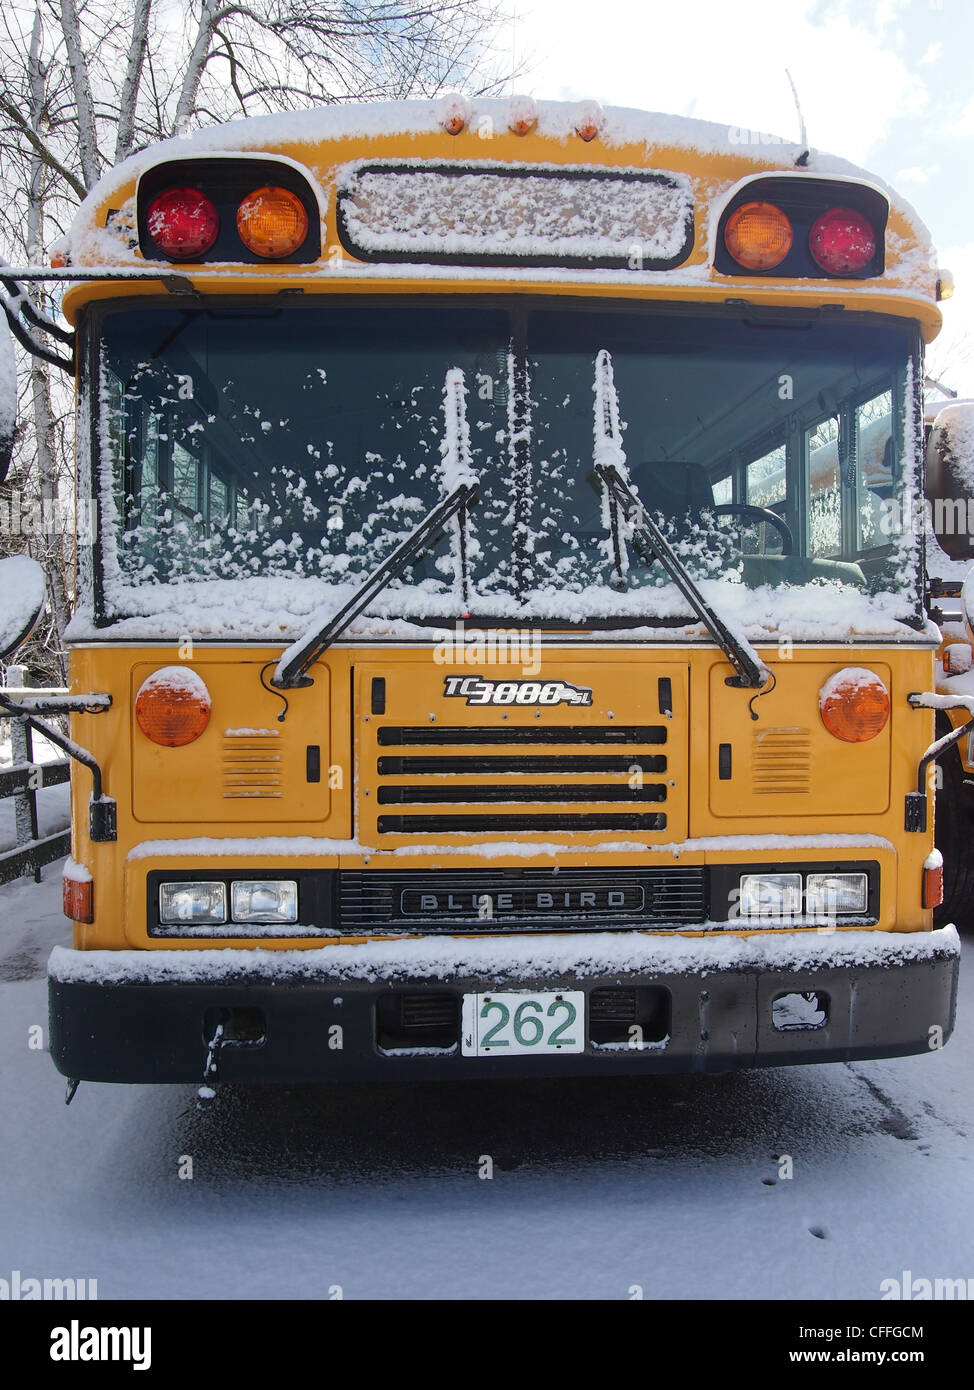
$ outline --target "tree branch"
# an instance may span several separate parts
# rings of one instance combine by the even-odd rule
[[[15,107],[9,103],[4,95],[0,95],[0,109],[18,128],[46,165],[58,173],[69,185],[82,201],[87,193],[86,185],[58,159],[39,135],[31,129],[29,124]]]
[[[116,139],[115,160],[116,164],[131,151],[134,136],[135,118],[138,96],[148,39],[148,25],[152,0],[136,0],[135,11],[126,64],[125,74],[119,99],[119,116]]]

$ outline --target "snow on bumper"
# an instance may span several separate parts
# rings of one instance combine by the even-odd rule
[[[81,952],[57,947],[49,959],[52,1057],[64,1075],[93,1081],[201,1081],[209,1037],[217,1020],[225,1020],[229,1042],[220,1050],[219,1075],[225,1082],[563,1075],[707,1070],[898,1055],[927,1051],[946,1041],[953,1027],[960,945],[955,928],[926,933],[888,933],[877,931],[791,932],[693,937],[627,933],[519,937],[406,939],[304,950],[227,949]],[[390,1000],[437,1001],[441,1012],[463,995],[489,989],[527,991],[578,990],[627,1008],[630,996],[666,1026],[644,1046],[598,1042],[591,1029],[582,1054],[533,1057],[464,1057],[457,1042],[391,1047],[381,1031]]]

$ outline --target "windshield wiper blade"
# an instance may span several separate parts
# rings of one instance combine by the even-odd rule
[[[618,402],[611,355],[606,349],[601,349],[596,357],[594,387],[594,462],[596,466],[614,467],[621,479],[628,482],[627,460],[623,444]],[[616,587],[625,588],[628,567],[628,556],[621,536],[618,502],[609,488],[603,488],[603,505],[602,526],[610,533],[614,574],[612,582]]]
[[[604,483],[610,496],[622,510],[633,536],[642,542],[662,565],[709,631],[737,672],[736,677],[729,678],[729,682],[747,688],[760,689],[770,678],[770,672],[750,646],[735,636],[705,599],[678,556],[648,512],[636,493],[623,479],[615,465],[597,463],[595,471]]]
[[[373,598],[399,576],[432,538],[455,516],[459,516],[462,526],[467,511],[477,500],[478,488],[476,484],[461,483],[445,499],[430,510],[416,528],[366,580],[348,602],[323,624],[285,650],[270,682],[279,689],[303,688],[314,683],[306,673],[320,656],[364,609]]]

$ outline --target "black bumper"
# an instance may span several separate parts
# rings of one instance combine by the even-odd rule
[[[861,962],[846,948],[839,964],[824,951],[784,968],[757,967],[729,951],[691,970],[625,969],[586,974],[442,971],[419,979],[399,969],[386,978],[357,978],[328,971],[328,950],[288,953],[294,969],[279,959],[262,975],[260,958],[273,959],[270,952],[233,952],[245,962],[237,976],[228,959],[173,973],[172,960],[195,967],[190,951],[98,953],[107,963],[102,979],[83,953],[55,951],[49,983],[51,1053],[58,1070],[70,1078],[95,1081],[201,1083],[215,1026],[222,1022],[225,1038],[216,1051],[216,1080],[226,1082],[300,1082],[416,1080],[724,1071],[743,1068],[901,1056],[932,1050],[947,1041],[953,1028],[959,963],[955,932],[951,928],[920,938],[875,933]],[[587,1026],[585,1052],[542,1056],[466,1057],[459,1046],[459,999],[463,994],[505,989],[519,992],[581,990],[587,995],[587,1017],[624,1016],[631,996],[647,1025],[638,1044],[624,1021],[595,1028],[604,1037],[616,1030],[616,1041],[597,1043]],[[781,997],[816,995],[826,1019],[813,1026],[773,1007]],[[124,970],[111,967],[119,959],[147,961],[153,968],[139,979],[137,963]],[[420,1020],[414,1032],[390,1029],[389,1020],[406,1018]],[[878,961],[874,944],[878,935],[891,944],[891,958]],[[924,950],[910,954],[910,944],[920,941]],[[84,966],[72,971],[71,957]]]

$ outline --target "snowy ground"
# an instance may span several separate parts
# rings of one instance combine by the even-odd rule
[[[393,1087],[226,1088],[204,1109],[191,1088],[82,1086],[69,1110],[47,1054],[27,1046],[31,1025],[46,1025],[45,961],[51,945],[68,937],[59,908],[59,866],[51,867],[40,888],[24,882],[0,890],[0,1111],[4,1119],[0,1182],[0,1276],[97,1278],[99,1298],[326,1298],[337,1284],[346,1298],[629,1298],[634,1284],[649,1298],[878,1299],[884,1278],[974,1278],[974,1083],[974,967],[964,961],[958,1031],[944,1052],[896,1061],[786,1069],[721,1077]],[[794,1178],[781,1181],[776,1154],[793,1157]],[[477,1177],[483,1155],[494,1158],[493,1179]],[[185,1155],[193,1158],[192,1180],[177,1176]]]

